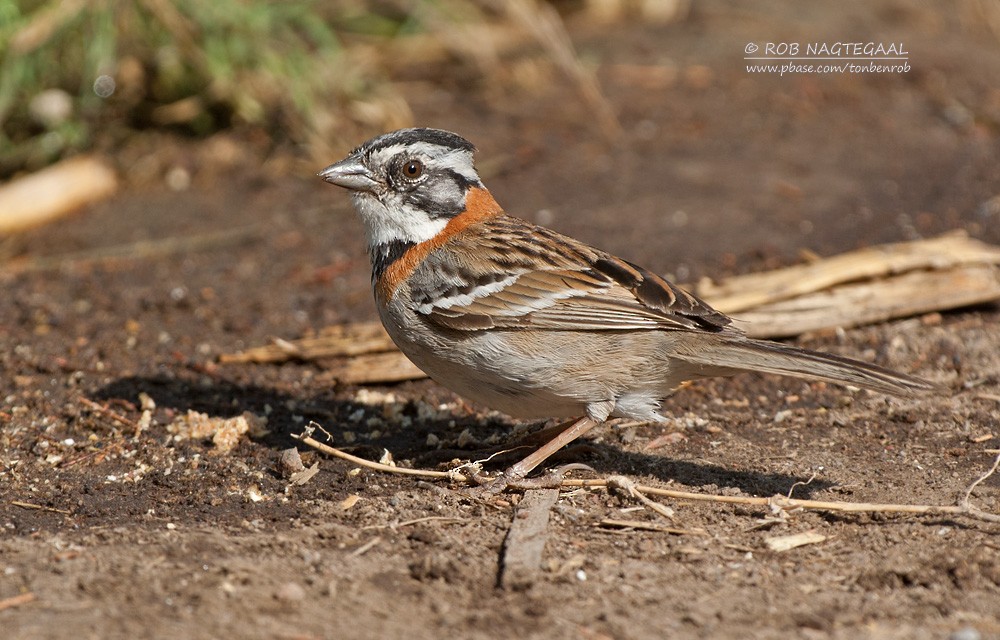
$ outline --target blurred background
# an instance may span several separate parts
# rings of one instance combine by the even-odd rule
[[[414,119],[404,84],[430,81],[439,87],[472,83],[523,87],[544,82],[548,66],[559,67],[587,86],[592,83],[562,29],[563,14],[592,23],[636,18],[666,22],[683,19],[688,9],[684,1],[539,3],[529,0],[496,3],[473,0],[280,2],[225,0],[215,3],[156,0],[78,0],[39,2],[6,0],[0,3],[0,168],[1,176],[38,168],[79,150],[120,150],[134,144],[141,134],[202,138],[230,131],[257,153],[265,156],[278,150],[319,156],[337,145],[333,138],[353,139],[371,132],[411,125]],[[599,104],[599,92],[594,84],[587,89],[589,98]]]
[[[553,82],[574,84],[586,112],[589,137],[620,138],[622,122],[646,130],[670,125],[653,112],[637,114],[622,88],[638,90],[651,100],[686,100],[691,90],[728,92],[727,102],[745,93],[747,82],[774,83],[774,78],[750,78],[740,63],[745,41],[906,42],[913,55],[913,72],[865,78],[829,75],[786,77],[779,84],[800,109],[821,109],[826,88],[876,82],[891,90],[907,82],[915,84],[952,125],[996,125],[997,94],[964,95],[949,84],[953,70],[938,63],[943,55],[995,90],[995,71],[978,55],[964,59],[953,41],[964,41],[972,52],[995,58],[1000,9],[994,0],[964,0],[944,6],[931,2],[848,2],[835,14],[816,4],[705,2],[693,4],[688,0],[336,0],[299,2],[159,0],[1,0],[0,5],[0,178],[34,169],[81,150],[119,151],[150,143],[146,136],[168,135],[175,139],[206,139],[223,132],[234,135],[243,152],[265,159],[279,153],[326,158],[343,150],[345,142],[414,123],[414,102],[425,102],[437,92],[476,96],[481,110],[547,118],[565,114],[565,105],[550,101],[542,113],[517,107],[525,96],[544,94]],[[771,104],[790,111],[793,105]]]

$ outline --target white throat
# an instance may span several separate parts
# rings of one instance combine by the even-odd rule
[[[442,231],[449,221],[442,218],[432,219],[425,213],[413,207],[403,206],[402,215],[393,215],[377,197],[368,193],[357,192],[352,196],[355,206],[365,226],[369,248],[399,242],[418,244],[432,238]]]

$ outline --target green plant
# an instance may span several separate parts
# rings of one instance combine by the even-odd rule
[[[248,125],[268,128],[293,140],[304,141],[317,126],[317,114],[337,107],[366,86],[353,71],[336,32],[319,14],[316,3],[251,0],[54,0],[41,2],[0,0],[0,174],[44,164],[68,151],[90,145],[97,135],[113,135],[148,126],[168,126],[199,135],[230,126]],[[42,96],[57,106],[68,102],[69,108],[48,112]]]

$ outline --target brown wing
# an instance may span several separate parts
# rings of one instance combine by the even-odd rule
[[[410,279],[417,311],[436,323],[453,329],[524,328],[551,330],[595,330],[662,329],[719,332],[729,325],[730,319],[689,293],[649,271],[550,230],[507,216],[498,216],[472,226],[449,240],[446,246],[429,254]]]

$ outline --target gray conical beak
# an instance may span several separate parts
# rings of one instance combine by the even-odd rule
[[[355,191],[374,191],[379,184],[370,171],[353,155],[326,168],[317,175],[329,183]]]

